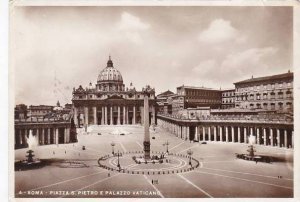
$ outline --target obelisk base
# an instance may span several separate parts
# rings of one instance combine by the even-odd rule
[[[147,160],[151,159],[150,154],[150,141],[145,141],[143,142],[144,148],[144,156],[145,160]]]

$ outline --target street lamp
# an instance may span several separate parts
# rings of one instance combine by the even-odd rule
[[[119,150],[117,154],[118,160],[117,166],[119,169],[120,172],[121,166],[120,168],[119,157],[120,155]]]
[[[169,153],[168,148],[169,143],[167,139],[167,142],[165,143],[166,147],[166,153]]]
[[[191,161],[191,157],[193,153],[193,152],[190,148],[187,152],[187,153],[189,156],[189,165],[192,165]]]
[[[112,149],[112,153],[114,156],[114,149],[115,143],[113,142],[111,143]]]

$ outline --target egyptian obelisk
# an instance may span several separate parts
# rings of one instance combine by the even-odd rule
[[[150,90],[150,87],[148,86],[143,90],[144,98],[144,143],[143,141],[144,149],[144,158],[147,159],[145,160],[150,159],[150,140],[149,123],[149,95],[150,95],[148,91]]]

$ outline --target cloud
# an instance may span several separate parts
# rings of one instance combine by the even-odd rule
[[[123,12],[121,16],[121,19],[117,26],[119,31],[127,38],[131,41],[137,44],[138,44],[142,43],[143,39],[142,38],[141,32],[147,31],[150,27],[150,25],[141,21],[141,19],[129,13],[125,12]]]
[[[263,48],[253,48],[247,49],[241,52],[237,52],[233,54],[229,54],[223,58],[225,59],[219,61],[215,60],[206,60],[202,61],[196,66],[192,69],[194,73],[194,77],[198,78],[205,83],[211,83],[211,81],[215,81],[218,86],[220,82],[224,84],[233,83],[242,79],[246,76],[254,75],[261,76],[265,75],[272,74],[272,66],[270,66],[270,58],[274,57],[277,52],[277,48],[271,47],[265,47]],[[218,87],[217,85],[213,87]]]
[[[245,41],[245,36],[241,36],[240,32],[235,28],[232,26],[230,21],[228,21],[221,19],[217,19],[213,21],[212,21],[207,29],[201,32],[198,36],[198,40],[201,42],[212,44],[218,44],[230,41],[236,41],[240,43],[241,42]]]

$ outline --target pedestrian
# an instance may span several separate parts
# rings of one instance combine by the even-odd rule
[[[66,151],[65,149],[65,153],[66,155]]]
[[[55,155],[55,152],[53,150],[53,155]]]
[[[108,177],[110,177],[110,173],[108,173]]]
[[[152,185],[153,183],[153,178],[152,180]]]

